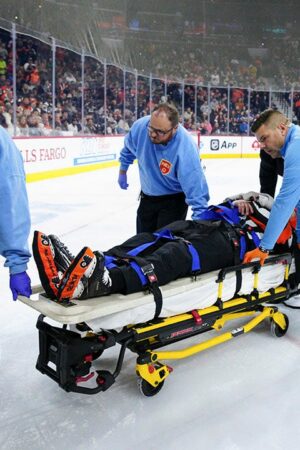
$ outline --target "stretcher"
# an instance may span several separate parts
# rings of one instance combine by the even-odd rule
[[[39,292],[37,298],[19,297],[20,301],[40,312],[37,322],[39,333],[39,354],[36,367],[40,372],[47,375],[66,391],[87,394],[94,394],[111,388],[121,371],[127,349],[137,354],[136,370],[140,391],[147,396],[152,396],[160,391],[172,369],[165,361],[185,358],[242,335],[252,330],[264,320],[269,319],[272,334],[277,337],[284,336],[288,328],[288,317],[278,310],[277,304],[283,302],[298,291],[298,287],[291,282],[294,270],[291,254],[283,255],[269,257],[262,268],[257,262],[226,268],[205,274],[179,279],[161,287],[163,304],[159,317],[154,318],[155,306],[153,295],[149,292],[141,292],[125,296],[118,294],[85,300],[72,300],[65,304],[48,299],[43,292]],[[116,345],[120,348],[113,373],[105,368],[96,371],[94,361],[101,362],[101,356],[104,351]],[[209,331],[209,338],[180,350],[158,349]],[[224,325],[238,319],[245,321],[247,317],[247,322],[229,331],[223,331]]]

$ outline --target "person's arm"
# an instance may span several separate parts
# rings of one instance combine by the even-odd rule
[[[286,158],[286,163],[282,186],[279,193],[274,202],[263,238],[261,242],[261,246],[269,250],[272,250],[280,234],[286,225],[292,214],[300,198],[300,184],[299,180],[300,166],[300,155],[295,151]]]
[[[285,227],[299,201],[300,195],[300,184],[299,180],[300,166],[299,141],[295,140],[290,146],[286,152],[284,173],[283,182],[280,191],[273,204],[268,222],[262,239],[259,248],[245,254],[244,262],[249,262],[255,258],[259,259],[261,264],[263,264],[266,257],[273,248],[281,233]]]
[[[0,208],[1,212],[0,227],[0,253],[6,260],[4,266],[9,268],[10,274],[20,273],[26,271],[27,267],[27,263],[31,255],[29,251],[27,242],[30,229],[30,223],[28,202],[24,178],[17,176],[3,176],[0,170],[0,176],[2,179],[0,185]]]
[[[30,228],[30,219],[28,201],[25,180],[25,176],[21,154],[9,136],[2,130],[0,130],[0,208],[1,212],[0,221],[0,253],[6,260],[4,265],[9,268],[10,274],[10,286],[15,300],[19,294],[30,296],[31,292],[30,283],[30,279],[26,273],[27,263],[31,255],[28,249],[28,239]]]
[[[120,163],[120,170],[124,172],[127,172],[129,166],[133,163],[136,158],[135,134],[135,127],[133,127],[125,137],[124,142],[124,146],[120,153],[119,161]]]
[[[181,155],[178,166],[178,180],[186,197],[186,202],[192,209],[192,219],[196,221],[207,208],[209,199],[209,192],[207,183],[201,164],[198,150],[196,146],[190,144],[185,153]]]
[[[120,157],[119,160],[120,164],[120,168],[118,178],[118,183],[121,189],[126,190],[129,185],[127,181],[127,172],[129,165],[133,163],[136,157],[136,151],[135,147],[133,134],[132,129],[126,136],[124,140],[124,146],[120,153]]]

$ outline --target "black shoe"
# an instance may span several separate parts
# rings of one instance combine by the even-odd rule
[[[61,272],[61,275],[67,270],[72,263],[75,257],[73,256],[65,244],[63,244],[59,238],[55,235],[49,235],[48,237],[50,240],[54,254],[54,260],[58,271]]]

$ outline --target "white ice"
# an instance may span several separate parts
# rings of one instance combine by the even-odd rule
[[[40,450],[44,449],[101,450],[169,449],[244,450],[299,449],[300,433],[299,421],[300,417],[300,311],[280,307],[290,318],[290,327],[286,335],[280,339],[271,336],[268,324],[262,324],[252,332],[186,359],[169,362],[174,371],[167,379],[160,393],[150,399],[142,396],[136,386],[135,363],[136,355],[127,351],[121,373],[112,387],[106,392],[90,396],[65,392],[52,380],[34,369],[38,352],[38,332],[35,327],[38,313],[19,302],[13,302],[9,291],[7,270],[0,267],[1,324],[0,333],[0,450]],[[121,191],[117,184],[117,167],[84,174],[28,184],[32,220],[32,229],[58,234],[75,254],[85,245],[104,250],[121,242],[135,233],[135,215],[139,190],[137,167],[130,168],[128,191]],[[212,204],[218,202],[230,194],[258,189],[258,160],[205,160],[206,174],[210,188]],[[104,369],[114,369],[117,347],[103,354]],[[32,260],[28,271],[34,284],[38,284],[38,276]],[[183,347],[200,339],[196,337],[177,345]]]

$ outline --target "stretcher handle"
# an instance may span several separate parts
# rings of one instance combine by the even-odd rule
[[[249,263],[241,264],[224,268],[219,271],[218,277],[216,281],[218,283],[224,280],[225,278],[228,273],[233,272],[241,271],[247,268],[253,268],[253,272],[251,273],[256,273],[260,271],[261,267],[259,261],[255,261]],[[277,255],[273,255],[268,257],[265,261],[264,265],[270,265],[281,261],[285,261],[286,264],[291,264],[292,258],[291,254],[289,253],[283,253],[285,254]]]
[[[44,290],[41,284],[36,285],[32,286],[32,294],[37,294],[43,292]]]

